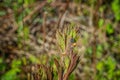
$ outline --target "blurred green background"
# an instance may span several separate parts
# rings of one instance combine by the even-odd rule
[[[59,58],[62,56],[58,55],[65,51],[65,41],[64,36],[65,35],[72,35],[77,44],[77,48],[75,48],[76,53],[82,56],[78,65],[74,72],[69,76],[69,80],[120,80],[120,0],[0,0],[0,80],[36,80],[34,75],[41,76],[42,74],[42,80],[46,80],[46,76],[44,71],[40,68],[36,67],[36,65],[43,64],[52,66],[54,70],[54,80],[57,80],[58,76],[56,72],[56,68],[54,63],[53,58]],[[64,35],[57,37],[56,36],[59,29]],[[68,59],[65,60],[67,67],[68,65]],[[78,27],[77,32],[73,29]],[[70,26],[73,26],[74,28],[70,28]],[[71,29],[66,29],[66,27],[67,27]],[[58,44],[60,47],[59,49]]]

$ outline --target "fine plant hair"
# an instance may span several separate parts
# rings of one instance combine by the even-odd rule
[[[77,33],[74,26],[73,25],[69,27],[67,27],[63,30],[65,31],[59,31],[56,33],[57,43],[58,46],[60,50],[60,53],[59,54],[55,54],[60,58],[55,58],[54,57],[53,62],[56,67],[56,71],[57,77],[58,80],[68,80],[69,78],[69,77],[76,68],[79,63],[80,59],[80,56],[76,53],[74,49],[76,46],[76,44],[78,37]],[[54,80],[55,74],[54,75],[55,69],[53,66],[53,65],[40,64],[39,67],[39,69],[43,70],[46,76],[46,79],[49,80]],[[39,75],[39,77],[36,76],[35,79],[37,80],[41,80],[43,75]],[[66,59],[68,59],[68,62],[66,62]]]

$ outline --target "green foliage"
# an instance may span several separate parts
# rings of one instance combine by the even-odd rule
[[[58,32],[56,35],[57,39],[58,45],[63,53],[64,50],[65,52],[65,42],[64,35]]]
[[[13,60],[11,64],[12,69],[13,68],[20,67],[21,63],[22,63],[21,60]]]
[[[4,6],[8,7],[11,7],[12,0],[4,0],[4,4],[3,2]]]
[[[101,58],[102,56],[103,51],[103,47],[100,43],[99,45],[98,43],[96,51],[97,57],[97,58]]]
[[[69,44],[74,43],[75,43],[79,40],[79,36],[76,30],[75,24],[71,23],[69,27],[68,25],[63,31],[63,33],[58,31],[56,35],[57,41],[57,43],[62,52],[64,52]]]
[[[106,31],[108,34],[112,34],[114,31],[112,24],[108,23],[106,26]]]
[[[105,79],[105,80],[111,80],[111,79],[113,80],[115,78],[115,74],[116,74],[115,68],[116,69],[116,61],[113,59],[114,58],[109,56],[106,60],[98,62],[96,67],[98,71],[98,75],[96,77],[97,77],[97,80],[101,80],[101,78]],[[105,72],[106,73],[106,75],[102,73]],[[102,77],[100,78],[100,77]],[[99,79],[100,78],[100,79]]]
[[[64,62],[65,60],[64,65],[65,63],[65,68],[69,67],[69,65],[70,59],[67,57],[65,57]]]
[[[24,4],[27,6],[33,3],[35,0],[24,0]]]
[[[2,16],[6,15],[6,12],[4,11],[0,11],[0,16]]]
[[[112,9],[115,15],[115,19],[118,21],[120,21],[120,0],[113,0],[112,7]]]
[[[50,3],[54,0],[47,0],[48,3]]]
[[[103,72],[103,68],[104,68],[103,66],[103,62],[101,61],[97,63],[97,67],[96,65],[98,71]]]
[[[98,24],[99,27],[102,27],[104,23],[104,20],[103,19],[99,19]]]
[[[66,34],[71,36],[69,37],[72,37],[75,41],[76,42],[79,38],[78,34],[77,34],[76,30],[75,26],[76,27],[74,23],[71,23],[70,28],[68,30],[68,34]]]
[[[16,68],[14,68],[8,71],[3,75],[1,79],[4,80],[19,80],[17,76],[17,73],[20,72],[20,69]]]
[[[29,55],[29,60],[33,63],[39,63],[38,57],[37,59],[34,55]]]
[[[75,80],[75,75],[73,74],[71,74],[69,78],[69,80]]]
[[[11,69],[6,72],[2,77],[1,79],[4,80],[19,80],[19,79],[17,75],[17,74],[21,72],[20,65],[21,67],[21,60],[13,60],[11,64]]]
[[[92,47],[88,47],[86,51],[86,54],[91,55],[92,53]]]
[[[103,12],[105,10],[106,6],[107,5],[102,5],[99,9],[100,12]]]
[[[6,66],[4,63],[3,58],[0,58],[0,70],[1,72],[5,70]]]
[[[1,59],[0,57],[0,63],[4,62],[3,61],[2,57]]]
[[[82,1],[80,0],[74,0],[75,3],[80,3]]]
[[[23,31],[24,35],[24,39],[26,40],[29,39],[29,28],[28,27],[24,27]]]
[[[18,2],[19,3],[23,3],[23,0],[17,0]]]

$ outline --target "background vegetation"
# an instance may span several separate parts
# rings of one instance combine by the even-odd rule
[[[46,80],[47,78],[50,80],[55,80],[60,79],[60,74],[63,74],[60,71],[64,70],[65,73],[68,73],[72,71],[72,74],[69,75],[68,80],[120,80],[120,0],[0,0],[0,80]],[[73,67],[72,61],[77,65],[70,69],[70,65]],[[75,57],[70,57],[72,52]],[[66,74],[61,77],[63,78]]]

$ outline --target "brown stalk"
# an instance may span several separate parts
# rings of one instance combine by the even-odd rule
[[[42,25],[43,33],[43,40],[45,43],[46,31],[46,12],[44,12],[43,17],[43,27]]]
[[[64,21],[67,13],[67,9],[69,8],[69,0],[67,0],[66,3],[66,4],[64,8],[63,12],[60,16],[58,22],[58,28],[62,28],[63,26]]]
[[[71,58],[68,69],[67,70],[63,77],[63,80],[68,80],[68,78],[70,75],[74,70],[77,66],[79,60],[79,56],[76,55],[78,54],[73,54],[72,53]]]
[[[60,64],[60,60],[54,59],[54,63],[55,63],[57,69],[58,79],[59,80],[68,80],[68,79],[70,75],[75,69],[76,68],[78,63],[79,63],[79,60],[80,56],[76,55],[78,54],[72,53],[70,57],[70,60],[69,65],[66,72],[65,73],[65,68],[64,70],[63,65]],[[49,67],[45,65],[41,65],[42,67],[45,71],[47,76],[47,80],[53,80],[54,75],[53,77],[53,71],[51,66],[49,66]]]
[[[54,61],[58,71],[58,80],[63,80],[63,69],[60,65],[57,59],[54,59]]]
[[[65,73],[65,68],[63,71],[63,67],[60,65],[58,60],[56,59],[54,59],[54,61],[58,71],[58,80],[68,80],[68,79],[70,75],[74,70],[76,68],[80,57],[76,54],[72,53],[71,56],[69,65],[65,74],[64,71]]]
[[[93,16],[93,20],[91,21],[93,21],[93,25],[95,29],[94,30],[94,35],[93,33],[94,40],[92,46],[93,46],[93,50],[92,61],[93,62],[92,66],[94,70],[94,73],[92,79],[94,79],[96,75],[97,70],[96,69],[96,58],[97,60],[96,55],[96,49],[97,43],[96,36],[97,38],[96,33],[98,30],[97,25],[98,27],[98,22],[99,18],[97,14],[97,11],[98,11],[101,4],[102,4],[102,0],[98,0],[95,5],[95,9],[94,9],[96,12],[92,12]]]
[[[45,71],[47,76],[47,80],[53,80],[53,73],[52,68],[48,66],[42,65],[42,66]]]

